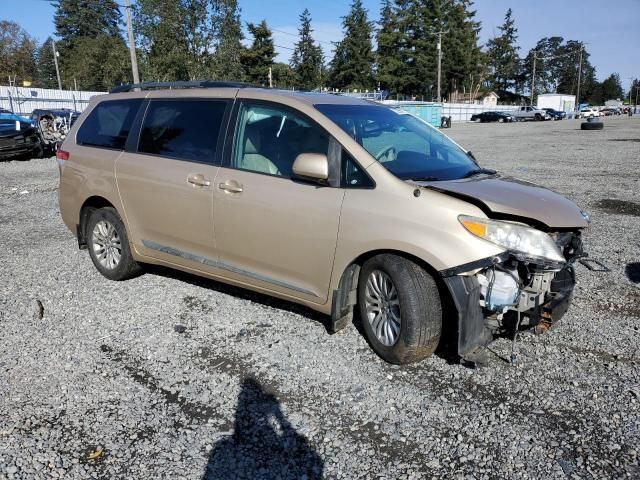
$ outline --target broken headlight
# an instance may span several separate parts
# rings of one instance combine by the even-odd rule
[[[551,237],[542,231],[518,224],[462,215],[457,218],[467,231],[476,236],[506,249],[525,259],[534,261],[538,260],[565,263],[565,258]]]

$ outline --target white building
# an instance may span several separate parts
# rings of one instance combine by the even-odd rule
[[[570,112],[575,109],[576,99],[575,95],[572,95],[553,93],[543,94],[537,96],[537,108],[541,109],[544,108],[552,108],[559,111]]]

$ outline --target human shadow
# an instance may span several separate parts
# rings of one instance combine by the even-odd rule
[[[640,262],[628,263],[625,268],[625,272],[629,280],[634,283],[640,283]]]
[[[254,379],[248,378],[243,380],[236,410],[234,432],[232,436],[218,442],[210,452],[208,463],[202,478],[204,480],[257,479],[319,479],[323,477],[324,462],[305,437],[296,431],[282,413],[278,400],[272,394],[265,392],[260,384]]]

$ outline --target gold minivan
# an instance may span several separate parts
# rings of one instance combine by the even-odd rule
[[[424,359],[437,348],[443,329],[455,333],[459,357],[472,361],[495,336],[530,327],[542,332],[560,318],[568,309],[575,283],[573,263],[582,255],[581,230],[588,226],[588,216],[572,202],[551,191],[480,167],[474,157],[438,130],[418,118],[387,106],[344,96],[265,89],[220,82],[178,82],[123,86],[106,95],[94,97],[56,154],[60,167],[59,205],[64,222],[76,235],[80,248],[87,248],[97,270],[110,280],[124,280],[142,272],[142,264],[161,264],[305,305],[331,316],[331,330],[343,329],[357,312],[371,347],[386,361],[401,364]]]

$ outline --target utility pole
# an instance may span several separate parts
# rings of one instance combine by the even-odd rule
[[[537,57],[536,54],[536,50],[534,50],[533,53],[533,67],[532,76],[531,91],[530,106],[533,106],[533,101],[535,93],[535,83],[536,65],[536,61]]]
[[[268,77],[269,84],[269,88],[273,88],[272,81],[272,68],[273,67],[269,66]]]
[[[582,54],[583,48],[582,43],[580,47],[579,64],[578,72],[577,93],[575,110],[578,111],[580,110],[580,92],[581,80],[582,58]]]
[[[631,101],[633,86],[633,82],[634,78],[633,77],[629,77],[631,84],[629,92],[629,108],[631,108]],[[637,98],[637,95],[636,96]]]
[[[52,46],[54,61],[56,71],[58,86],[59,90],[62,90],[61,78],[60,75],[57,57],[58,57],[58,53],[55,46],[55,40],[54,42],[52,38]]]
[[[129,47],[130,53],[132,70],[133,78],[133,83],[138,84],[140,83],[137,60],[133,30],[132,25],[131,11],[131,7],[128,0],[124,0],[124,6],[126,13],[126,20],[127,26]]]
[[[441,102],[441,68],[442,52],[441,43],[442,39],[442,35],[448,33],[448,31],[440,31],[435,33],[438,35],[437,48],[438,55],[437,72],[437,102]]]

